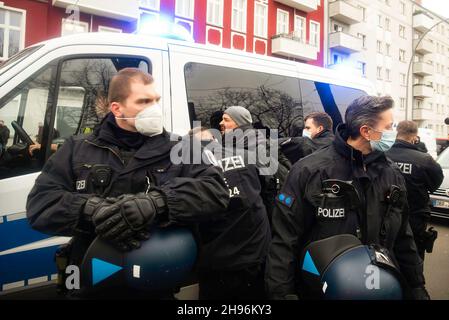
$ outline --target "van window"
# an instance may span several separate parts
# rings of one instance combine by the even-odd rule
[[[290,125],[296,120],[302,121],[302,104],[298,79],[279,75],[197,63],[188,63],[184,68],[191,125],[196,121],[201,121],[202,126],[218,129],[218,124],[221,120],[220,113],[230,106],[240,105],[246,108],[251,112],[255,128],[262,128],[279,129],[279,136],[287,136]]]
[[[2,138],[0,142],[0,179],[38,171],[41,169],[41,163],[37,156],[31,158],[25,138],[19,131],[24,132],[32,141],[36,142],[41,141],[42,135],[42,126],[44,122],[47,106],[51,100],[51,88],[54,87],[54,80],[55,66],[49,66],[40,71],[17,87],[0,102],[0,130]],[[12,123],[16,123],[15,129]]]
[[[112,57],[88,57],[72,58],[54,62],[25,81],[0,101],[0,179],[16,176],[41,170],[46,158],[53,153],[72,135],[83,133],[90,133],[108,111],[107,96],[110,79],[120,70],[127,67],[134,67],[151,73],[151,63],[146,59],[138,57],[128,57],[114,56]],[[49,131],[49,119],[54,116],[54,126]],[[57,92],[56,106],[52,104],[55,98]],[[23,137],[23,132],[30,138]],[[55,71],[60,69],[60,75]],[[12,128],[14,121],[16,129]],[[2,143],[3,136],[5,141]]]
[[[246,108],[251,112],[255,127],[268,127],[272,129],[278,129],[280,137],[300,135],[303,128],[303,117],[312,112],[326,112],[333,118],[334,128],[343,121],[345,111],[350,102],[366,93],[360,90],[331,84],[265,73],[197,63],[187,63],[184,70],[191,127],[194,121],[201,121],[201,125],[206,127],[217,128],[220,118],[221,112],[229,106],[240,105]]]
[[[344,115],[349,104],[355,99],[366,94],[365,92],[357,89],[340,86],[332,84],[301,79],[301,86],[303,101],[304,116],[312,112],[325,112],[330,115],[333,121],[333,127],[335,131],[336,126],[344,121]]]
[[[59,134],[59,144],[72,135],[83,133],[90,133],[108,111],[107,98],[109,83],[112,77],[120,70],[127,67],[131,67],[138,68],[146,72],[151,73],[151,65],[147,61],[140,58],[128,57],[104,57],[90,58],[77,58],[66,60],[62,64],[58,92],[58,99],[56,108],[55,127]]]

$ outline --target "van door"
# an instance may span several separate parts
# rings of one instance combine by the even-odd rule
[[[50,237],[31,229],[26,218],[26,199],[35,179],[47,160],[69,136],[79,134],[89,134],[109,110],[106,101],[110,79],[118,71],[126,67],[139,68],[153,74],[158,90],[163,91],[162,52],[157,50],[119,46],[83,46],[79,45],[60,48],[49,53],[2,86],[3,94],[0,98],[0,120],[3,120],[9,132],[7,140],[0,153],[0,292],[15,288],[48,281],[55,278],[56,269],[53,260],[54,253],[57,245],[67,242],[69,238]],[[168,113],[166,125],[170,126],[170,113]]]

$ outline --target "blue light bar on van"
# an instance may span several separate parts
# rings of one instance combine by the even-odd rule
[[[142,18],[139,23],[138,34],[155,36],[185,41],[194,42],[193,38],[189,31],[181,25],[168,21],[164,19],[156,19],[151,17],[146,19]]]

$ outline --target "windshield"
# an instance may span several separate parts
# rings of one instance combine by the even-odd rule
[[[0,74],[4,72],[7,68],[5,67],[10,66],[11,66],[26,58],[40,48],[42,46],[32,46],[34,47],[29,47],[19,52],[11,57],[0,64]]]
[[[443,169],[449,169],[449,148],[446,148],[440,155],[437,160],[437,161]]]

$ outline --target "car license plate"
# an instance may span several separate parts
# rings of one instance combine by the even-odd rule
[[[434,201],[433,206],[439,208],[449,208],[449,201],[435,200]]]

